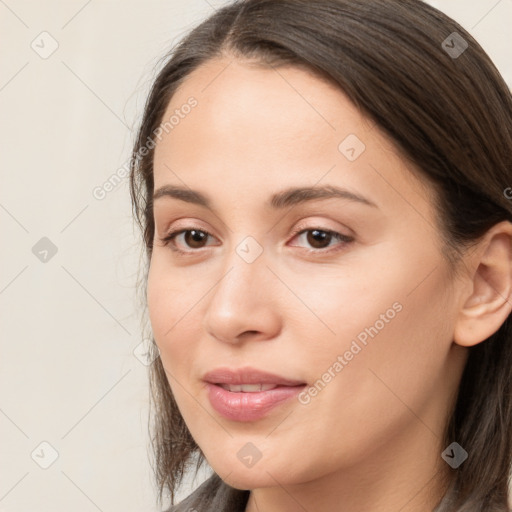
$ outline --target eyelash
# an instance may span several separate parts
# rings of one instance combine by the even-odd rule
[[[313,227],[305,229],[300,228],[292,233],[292,239],[299,235],[312,231],[319,231],[327,234],[331,236],[342,243],[342,247],[337,249],[305,249],[309,255],[309,253],[328,253],[340,251],[347,245],[354,240],[353,237],[347,236],[337,232],[319,227]],[[170,232],[160,240],[164,245],[169,247],[172,251],[184,256],[188,256],[198,252],[202,249],[194,249],[187,251],[178,248],[173,240],[179,235],[191,231],[197,231],[213,238],[213,235],[207,231],[202,229],[198,229],[194,227],[187,227],[189,228],[180,229]]]

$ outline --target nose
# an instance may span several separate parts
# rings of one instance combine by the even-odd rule
[[[240,343],[244,340],[260,340],[271,339],[279,334],[281,327],[280,311],[277,303],[278,299],[276,292],[276,278],[266,265],[266,261],[264,252],[254,261],[250,263],[241,258],[234,250],[225,265],[217,283],[208,295],[209,299],[203,319],[203,327],[211,336],[222,342],[234,344]]]

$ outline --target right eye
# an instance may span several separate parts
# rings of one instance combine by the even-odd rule
[[[205,247],[204,242],[208,240],[208,237],[214,237],[208,231],[192,228],[182,229],[172,231],[162,238],[160,240],[173,251],[183,254],[189,254]],[[177,240],[182,242],[182,244],[192,250],[181,249],[178,247]]]

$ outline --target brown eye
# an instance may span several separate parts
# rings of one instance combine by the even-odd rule
[[[203,248],[203,242],[208,238],[208,234],[202,231],[196,230],[189,230],[184,232],[184,240],[187,245],[191,248]]]
[[[306,229],[296,232],[294,238],[301,240],[302,238],[302,246],[304,242],[310,247],[303,247],[310,252],[315,252],[324,253],[342,248],[354,240],[353,237],[347,236],[340,233],[325,229],[315,228],[309,228],[311,229]],[[338,243],[333,243],[333,241]]]
[[[319,249],[323,248],[328,247],[331,240],[333,236],[331,233],[324,231],[313,229],[315,230],[309,230],[307,236],[307,242],[314,248]]]
[[[168,235],[161,239],[165,246],[169,246],[173,250],[180,253],[193,253],[195,249],[201,249],[207,246],[208,238],[214,238],[211,234],[203,230],[193,229],[180,229],[182,230],[177,230],[170,233]]]

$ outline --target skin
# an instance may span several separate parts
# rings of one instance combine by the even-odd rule
[[[232,487],[252,490],[246,512],[289,512],[300,510],[339,510],[355,512],[430,511],[445,491],[450,469],[440,455],[443,450],[442,433],[452,406],[469,348],[497,330],[509,314],[511,286],[510,223],[501,223],[467,255],[460,277],[455,278],[443,254],[430,190],[395,146],[332,85],[296,67],[269,69],[228,57],[205,63],[190,75],[170,101],[164,120],[194,96],[199,104],[156,144],[154,166],[155,190],[167,184],[198,190],[212,200],[209,208],[170,197],[154,200],[155,236],[147,287],[150,321],[173,394],[190,431],[213,469]],[[261,420],[243,423],[225,419],[210,406],[202,377],[205,372],[221,366],[251,366],[313,384],[348,350],[355,337],[374,323],[397,302],[402,308],[307,405],[291,399]],[[375,207],[340,198],[318,199],[275,211],[265,204],[273,194],[289,187],[332,185],[348,189],[376,203]],[[161,241],[167,233],[178,228],[204,230],[212,234],[201,243],[180,234],[173,242],[188,254],[178,254]],[[349,161],[337,146],[352,133],[367,147],[355,161]],[[235,249],[249,235],[264,251],[250,264],[240,257]],[[311,231],[293,236],[296,228],[331,230],[354,238],[350,243],[311,237]],[[247,468],[236,454],[249,441],[263,454],[256,464]]]

